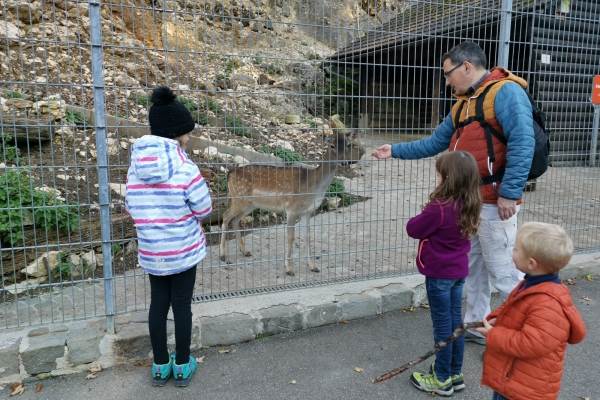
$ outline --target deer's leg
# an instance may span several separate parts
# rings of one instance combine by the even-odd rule
[[[232,206],[224,213],[222,227],[221,225],[221,229],[222,235],[221,233],[220,252],[220,258],[223,262],[227,260],[226,241],[226,237],[229,223],[233,216],[233,203]]]
[[[295,224],[297,216],[292,214],[288,213],[286,222],[287,228],[286,227],[287,233],[287,245],[285,262],[286,274],[291,276],[295,276],[295,275],[292,269],[291,254],[292,256],[292,247],[295,235]]]
[[[239,226],[240,219],[244,216],[248,214],[253,210],[251,205],[250,208],[245,209],[233,219],[232,225],[234,230],[240,230],[236,235],[237,242],[239,250],[245,255],[243,256],[249,257],[253,254],[246,250],[245,245],[243,240],[243,236]]]
[[[310,271],[315,272],[320,272],[320,270],[315,267],[312,251],[310,239],[310,215],[302,215],[299,222],[304,228],[303,231],[304,235],[304,239],[308,252],[308,262],[310,269]]]

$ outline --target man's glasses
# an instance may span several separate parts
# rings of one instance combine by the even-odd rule
[[[450,75],[453,74],[451,73],[460,67],[464,64],[464,62],[460,64],[453,68],[449,71],[443,73],[444,76],[446,80],[450,79]]]

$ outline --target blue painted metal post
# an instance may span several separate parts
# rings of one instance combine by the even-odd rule
[[[94,120],[96,135],[99,193],[101,228],[101,232],[105,297],[106,331],[110,334],[115,334],[114,315],[114,295],[112,269],[110,205],[108,174],[108,163],[106,133],[105,101],[103,71],[103,52],[100,9],[100,0],[91,0],[89,3],[91,51],[92,55],[92,68],[94,92],[94,107],[95,115]]]

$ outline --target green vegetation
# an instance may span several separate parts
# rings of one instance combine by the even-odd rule
[[[92,124],[91,123],[88,118],[87,118],[80,113],[76,111],[68,110],[63,118],[65,120],[69,122],[74,124],[79,127],[82,126],[89,126]]]
[[[345,188],[342,180],[338,178],[334,178],[328,188],[325,195],[326,199],[324,199],[322,206],[323,207],[329,208],[328,198],[339,197],[341,201],[338,206],[343,207],[348,206],[354,204],[355,200],[351,195],[345,194]]]
[[[136,104],[146,106],[148,109],[152,104],[150,101],[150,97],[148,96],[139,96],[135,98]]]
[[[261,57],[255,57],[253,60],[254,63],[258,65],[262,64],[263,60]]]
[[[226,116],[225,119],[226,129],[231,132],[238,136],[243,136],[248,138],[252,137],[250,133],[243,128],[243,124],[240,120],[233,116]]]
[[[324,109],[323,115],[332,115],[339,114],[342,121],[346,127],[350,127],[357,126],[359,118],[359,97],[358,99],[359,89],[358,85],[349,80],[335,76],[331,76],[325,83],[322,91],[323,95],[318,97],[319,103],[322,102]]]
[[[223,192],[227,191],[227,174],[225,173],[226,174],[216,175],[214,181],[214,185],[212,189],[210,189],[214,192]]]
[[[12,136],[3,132],[0,132],[0,139],[1,141],[0,146],[0,150],[1,156],[4,160],[4,162],[12,162],[18,165],[20,160],[20,150],[16,146],[7,144],[13,140]]]
[[[28,171],[9,170],[0,176],[0,235],[2,242],[9,243],[14,246],[19,244],[25,238],[23,232],[27,219],[32,219],[36,227],[43,227],[46,231],[56,228],[67,233],[75,230],[80,222],[76,206],[69,205],[57,198],[56,194],[43,191],[34,188],[34,183]]]
[[[22,98],[22,96],[19,92],[13,91],[3,91],[4,95],[8,98]]]
[[[256,150],[262,153],[268,154],[272,154],[280,158],[287,164],[291,164],[303,161],[301,154],[297,152],[289,150],[279,146],[274,149],[267,146],[262,146]]]

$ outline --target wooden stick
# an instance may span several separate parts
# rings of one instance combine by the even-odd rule
[[[467,331],[466,330],[485,326],[479,321],[477,322],[464,323],[454,330],[451,336],[435,344],[434,348],[419,358],[404,365],[391,371],[376,378],[372,379],[372,383],[379,383],[401,373],[427,359],[456,340]]]

